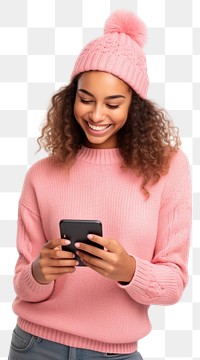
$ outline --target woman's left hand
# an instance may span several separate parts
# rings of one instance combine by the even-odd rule
[[[83,243],[76,243],[75,245],[77,249],[77,254],[86,265],[100,274],[106,277],[119,282],[124,282],[129,283],[132,279],[134,275],[136,263],[134,257],[130,256],[120,244],[118,241],[90,234],[88,235],[88,239],[103,246],[105,250],[97,248],[97,247]]]

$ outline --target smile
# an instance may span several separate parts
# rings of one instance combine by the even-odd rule
[[[112,125],[103,125],[99,126],[95,125],[91,125],[88,121],[87,123],[90,129],[94,130],[95,131],[103,131],[110,127]]]

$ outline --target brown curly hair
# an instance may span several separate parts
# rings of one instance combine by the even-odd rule
[[[178,151],[181,142],[180,141],[178,128],[173,125],[166,111],[157,107],[157,105],[151,101],[146,99],[142,99],[132,88],[132,98],[126,123],[118,132],[118,143],[120,152],[124,162],[123,166],[130,168],[143,178],[141,186],[143,192],[146,198],[150,197],[146,186],[149,182],[154,183],[158,181],[160,177],[168,172],[170,160],[173,154]],[[56,162],[65,162],[69,169],[72,165],[78,152],[84,143],[85,135],[82,129],[74,117],[74,105],[78,80],[82,74],[79,74],[69,85],[60,89],[51,99],[52,103],[47,115],[47,123],[43,126],[41,136],[37,139],[39,146],[39,150],[43,147]]]

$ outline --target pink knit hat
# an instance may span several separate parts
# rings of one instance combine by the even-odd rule
[[[144,99],[146,96],[149,82],[147,73],[146,58],[143,49],[146,39],[146,27],[140,18],[131,12],[120,10],[111,14],[107,20],[104,27],[104,35],[88,43],[83,49],[77,59],[72,73],[71,80],[80,73],[93,70],[97,70],[110,73],[118,77],[124,81]]]

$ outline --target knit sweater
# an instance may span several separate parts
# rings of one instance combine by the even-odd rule
[[[189,166],[187,158],[180,149],[172,159],[168,174],[163,176],[157,183],[148,187],[151,196],[146,200],[140,188],[141,178],[129,169],[121,167],[122,159],[118,149],[91,149],[82,147],[69,173],[65,167],[57,164],[49,157],[39,161],[32,166],[27,173],[19,203],[17,246],[19,253],[14,281],[15,290],[17,295],[13,305],[14,312],[18,315],[18,324],[22,329],[40,337],[71,346],[95,350],[103,352],[128,353],[136,350],[138,340],[150,333],[151,325],[148,316],[149,305],[154,304],[168,305],[176,303],[180,298],[187,282],[187,266],[191,218],[191,196]],[[49,284],[39,284],[32,275],[32,263],[45,243],[51,239],[60,237],[59,224],[60,219],[96,219],[102,221],[104,237],[118,240],[128,253],[136,259],[136,271],[130,284],[124,285],[104,277],[88,267],[78,267],[74,273],[67,274]]]

